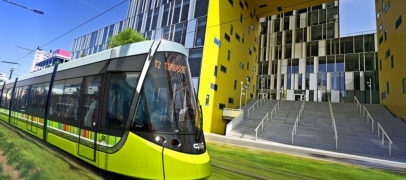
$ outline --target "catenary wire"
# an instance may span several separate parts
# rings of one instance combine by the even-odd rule
[[[77,26],[70,30],[55,38],[41,46],[39,47],[41,48],[53,42],[62,37],[71,32],[88,23],[93,20],[110,11],[124,3],[129,0],[125,0],[112,7],[99,14],[92,18]],[[29,53],[20,58],[13,62],[15,62],[15,63],[21,60],[31,54],[33,52],[29,52]],[[0,70],[0,72],[11,66],[12,65],[9,65]]]
[[[49,44],[58,39],[78,28],[91,21],[109,11],[113,9],[127,1],[129,0],[124,0],[124,1],[120,3],[105,11],[89,20],[74,28],[52,40],[44,45],[40,46],[41,47],[42,47]],[[240,21],[241,18],[221,23],[206,27],[205,29],[206,29],[219,26],[237,21]],[[302,4],[304,4],[315,1],[317,0],[309,0],[299,3],[298,3],[284,7],[280,7],[283,9],[283,8],[287,8],[295,6]],[[261,15],[276,11],[279,11],[277,10],[269,10],[271,11],[267,11],[257,14],[260,15]],[[15,61],[13,62],[17,62],[19,61],[27,56],[33,52],[29,52],[29,53]],[[197,31],[200,29],[196,30],[190,31],[180,35],[179,36],[186,34],[192,33]],[[246,16],[248,17],[244,17],[241,19],[247,19],[252,17],[250,16]],[[1,70],[0,71],[0,72],[10,66],[9,64],[8,66],[7,66]],[[176,37],[178,36],[174,36],[172,37]]]

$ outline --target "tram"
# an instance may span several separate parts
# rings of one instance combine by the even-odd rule
[[[145,41],[113,48],[72,61],[6,81],[1,85],[0,108],[0,119],[101,169],[139,179],[207,179],[211,174],[211,167],[210,158],[207,151],[202,127],[203,123],[202,111],[193,87],[185,48],[177,42],[163,41]]]

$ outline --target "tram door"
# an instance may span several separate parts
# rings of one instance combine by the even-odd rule
[[[79,132],[78,131],[79,137],[78,155],[92,161],[96,161],[97,138],[98,130],[99,132],[98,125],[101,113],[101,99],[102,75],[97,75],[95,76],[84,77],[84,85],[81,91],[80,105],[78,110]]]

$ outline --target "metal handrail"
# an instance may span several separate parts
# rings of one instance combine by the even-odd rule
[[[330,110],[332,123],[332,127],[334,132],[334,136],[336,143],[336,151],[338,147],[338,138],[336,125],[334,116],[331,102],[329,96],[328,97],[329,108]]]
[[[358,99],[354,96],[354,103],[356,103],[357,106],[357,109],[359,109],[361,115],[362,106],[361,103],[358,101]],[[359,108],[358,107],[359,107]]]
[[[380,124],[381,123],[377,122],[378,128],[378,137],[380,136],[380,132],[379,129],[383,130],[382,131],[382,145],[384,145],[384,135],[386,136],[389,142],[389,154],[391,157],[391,145],[393,144],[392,141],[387,134],[383,128]]]
[[[305,105],[305,100],[303,100],[302,103],[299,113],[295,121],[294,126],[292,132],[292,146],[294,142],[294,136],[295,136],[297,132],[297,128],[299,125],[301,121],[302,113],[304,109]]]
[[[255,105],[259,103],[258,102],[260,101],[256,101],[250,108],[249,107],[247,111],[248,115],[247,115],[249,118],[250,114],[250,109],[254,108],[253,111],[254,113],[255,109]],[[258,109],[258,104],[257,106]]]
[[[362,115],[365,116],[365,112],[366,112],[367,118],[367,124],[369,124],[369,119],[371,119],[372,123],[372,129],[371,127],[373,133],[374,131],[374,121],[368,110],[367,110],[365,106],[363,106],[363,110]]]
[[[270,115],[271,121],[272,121],[277,111],[278,108],[279,110],[279,102],[278,102],[271,111],[271,117]],[[256,127],[255,132],[256,130],[256,141],[257,139],[257,130],[261,124],[263,127],[263,122],[262,122],[264,119],[261,121],[261,123]],[[267,117],[267,123],[269,122],[269,118],[268,120],[269,111],[265,117]],[[262,130],[263,132],[263,128],[262,126]]]
[[[254,140],[257,140],[258,129],[261,124],[262,128],[261,128],[263,132],[263,127],[264,127],[263,123],[266,117],[268,123],[268,114],[270,113],[267,113],[263,119],[262,119],[260,123],[255,130],[256,134],[256,139]]]

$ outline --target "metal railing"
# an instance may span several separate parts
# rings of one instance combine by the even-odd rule
[[[361,104],[355,96],[354,97],[354,103],[356,103],[357,107],[357,109],[359,109],[361,115],[362,105]]]
[[[301,120],[303,109],[304,111],[305,104],[305,100],[303,100],[299,113],[295,121],[294,126],[292,132],[292,146],[294,142],[294,136],[295,136],[297,132],[297,128],[299,125]]]
[[[281,108],[279,106],[279,102],[278,102],[271,111],[271,117],[270,115],[271,121],[272,121],[277,111],[277,109]],[[256,134],[256,139],[254,140],[257,140],[257,136],[258,132],[257,129],[258,131],[259,126],[262,126],[262,132],[263,130],[263,126],[264,126],[263,124],[264,118],[258,126],[257,126],[255,130]],[[268,112],[265,117],[267,118],[267,124],[269,121],[269,112]]]
[[[363,108],[362,115],[365,116],[365,112],[366,112],[367,124],[369,124],[369,119],[371,119],[372,123],[371,122],[372,125],[372,129],[371,127],[373,133],[374,131],[374,121],[372,117],[364,105]]]
[[[378,128],[378,138],[380,135],[380,128],[382,132],[381,135],[382,133],[382,145],[384,145],[384,136],[386,136],[389,142],[389,154],[391,157],[391,145],[393,144],[391,139],[389,137],[385,131],[379,123],[380,122],[377,122]]]
[[[236,109],[224,108],[223,111],[223,116],[234,117],[234,119],[227,124],[226,127],[226,135],[232,131],[243,119],[244,115],[244,111],[240,109]]]
[[[334,116],[331,102],[329,97],[328,95],[328,100],[329,106],[331,117],[332,122],[332,126],[334,133],[334,138],[336,142],[336,149],[337,151],[338,143],[338,138],[336,126],[335,120]]]
[[[252,109],[254,113],[255,110],[255,106],[256,104],[258,109],[258,102],[260,101],[256,101],[251,107],[247,109],[247,117],[251,116],[250,115],[250,110]]]
[[[267,113],[263,119],[262,119],[260,123],[255,130],[256,134],[256,139],[254,140],[257,140],[258,130],[258,129],[260,125],[263,132],[264,125],[265,124],[263,124],[265,119],[266,119],[268,124],[268,118],[269,120],[268,115],[270,113]]]

